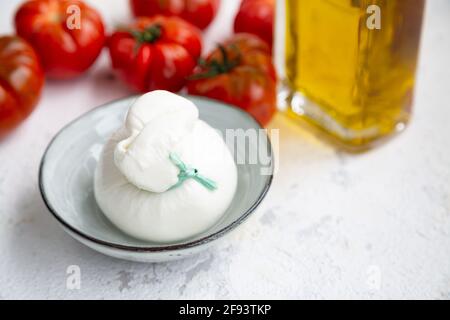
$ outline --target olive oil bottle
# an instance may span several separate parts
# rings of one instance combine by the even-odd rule
[[[279,106],[292,118],[305,120],[350,150],[363,150],[371,147],[377,142],[404,128],[410,118],[424,7],[425,0],[278,0],[277,5],[277,18],[275,56],[278,72],[281,79],[279,93]]]

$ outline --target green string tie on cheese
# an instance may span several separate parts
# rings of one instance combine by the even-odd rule
[[[174,186],[169,189],[177,188],[187,180],[190,179],[194,179],[205,187],[210,190],[217,190],[217,183],[214,181],[199,174],[198,169],[192,168],[187,165],[180,159],[178,155],[174,153],[170,153],[169,157],[173,164],[178,167],[180,171],[178,175],[178,182]]]

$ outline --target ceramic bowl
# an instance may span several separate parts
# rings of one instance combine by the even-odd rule
[[[235,160],[241,159],[237,163],[239,177],[237,191],[230,206],[218,223],[201,234],[181,242],[162,244],[139,240],[125,234],[113,225],[100,210],[96,203],[93,190],[93,178],[96,166],[104,145],[112,133],[122,125],[128,108],[138,96],[134,96],[112,102],[96,108],[75,120],[62,129],[53,139],[47,148],[41,162],[39,177],[39,184],[42,197],[49,210],[66,231],[77,240],[91,248],[107,255],[123,259],[144,262],[158,262],[177,259],[189,256],[205,249],[237,227],[251,215],[261,202],[269,189],[272,180],[273,166],[273,155],[269,139],[265,133],[259,134],[257,140],[248,139],[245,145],[237,143],[233,146],[229,143],[229,148],[233,148]],[[190,96],[185,96],[199,106],[200,118],[223,133],[228,129],[245,129],[236,131],[244,135],[247,129],[261,129],[260,125],[250,116],[238,108],[208,99]],[[266,160],[250,164],[243,160],[247,151],[262,148],[267,151]]]

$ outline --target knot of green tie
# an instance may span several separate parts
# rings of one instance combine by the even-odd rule
[[[214,181],[199,174],[198,170],[187,165],[180,159],[178,155],[174,153],[170,153],[169,157],[173,164],[178,167],[180,171],[178,175],[178,181],[171,189],[177,188],[187,180],[189,179],[193,179],[201,184],[205,187],[210,190],[217,190],[217,183]]]

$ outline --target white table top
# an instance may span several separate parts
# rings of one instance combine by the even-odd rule
[[[38,165],[44,149],[54,134],[70,120],[98,105],[129,94],[122,84],[110,76],[107,55],[103,55],[88,74],[77,80],[64,82],[48,81],[41,102],[31,117],[0,145],[0,298],[113,298],[163,299],[176,298],[450,298],[450,10],[450,0],[433,0],[428,2],[414,116],[408,130],[387,144],[371,152],[357,156],[343,154],[324,144],[280,115],[272,123],[272,128],[280,128],[280,169],[266,200],[250,220],[219,245],[195,257],[176,262],[147,265],[118,260],[104,256],[78,243],[63,231],[45,207],[39,193],[37,183]],[[223,5],[220,15],[206,35],[208,49],[230,33],[232,20],[239,1],[226,0]],[[127,0],[101,0],[94,3],[101,11],[110,27],[128,19]],[[11,19],[18,0],[0,4],[0,33],[12,32]],[[66,270],[69,265],[78,265],[81,270],[81,290],[66,289]]]

